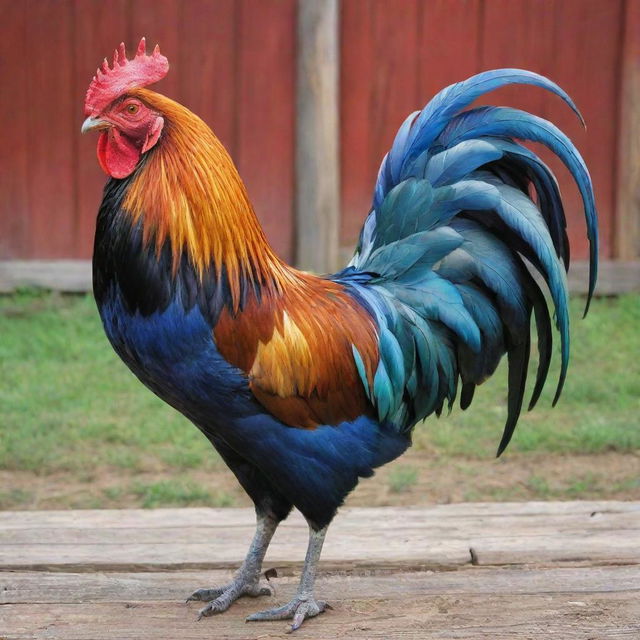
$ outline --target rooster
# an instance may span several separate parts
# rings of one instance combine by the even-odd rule
[[[553,324],[559,333],[561,365],[554,403],[561,393],[570,355],[566,275],[570,250],[557,180],[539,157],[516,140],[542,142],[562,160],[575,179],[583,201],[590,244],[590,275],[587,309],[594,290],[597,268],[597,215],[589,172],[572,142],[550,122],[512,108],[466,107],[484,93],[514,83],[534,85],[556,94],[582,119],[570,97],[553,82],[532,72],[514,69],[489,70],[446,88],[404,121],[381,165],[368,214],[353,259],[341,272],[321,278],[286,265],[269,246],[232,160],[206,123],[178,103],[144,87],[165,77],[169,64],[157,47],[148,55],[143,38],[133,59],[127,60],[124,44],[116,50],[112,66],[105,60],[87,90],[83,131],[99,130],[98,161],[109,177],[98,214],[93,260],[93,289],[106,335],[118,355],[148,388],[192,421],[208,438],[255,504],[257,528],[245,560],[229,584],[196,590],[189,599],[206,603],[199,616],[223,612],[239,597],[270,593],[260,581],[262,561],[278,524],[296,507],[309,522],[309,542],[298,591],[288,604],[249,616],[248,620],[292,619],[291,630],[328,607],[314,596],[314,578],[327,528],[349,492],[378,467],[395,459],[410,446],[413,426],[451,406],[459,392],[462,410],[470,406],[476,387],[492,374],[505,353],[508,360],[508,415],[497,455],[508,446],[522,408],[531,344],[530,317],[535,317],[539,362],[529,408],[537,404],[551,361]],[[556,314],[551,321],[548,299]]]

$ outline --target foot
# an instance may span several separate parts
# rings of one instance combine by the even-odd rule
[[[248,580],[238,577],[229,583],[221,587],[215,588],[205,588],[196,590],[192,595],[187,598],[187,602],[192,601],[208,602],[208,604],[199,611],[198,619],[226,611],[233,602],[242,596],[256,597],[264,595],[272,595],[273,591],[271,587],[267,585],[262,585],[256,580]]]
[[[312,598],[306,598],[297,596],[292,600],[283,606],[265,611],[258,612],[247,617],[247,622],[252,621],[266,621],[292,619],[292,623],[287,632],[292,632],[298,629],[302,624],[306,618],[314,617],[323,612],[331,607],[324,601],[317,601]]]

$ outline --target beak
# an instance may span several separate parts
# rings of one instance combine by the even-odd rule
[[[83,134],[89,131],[96,130],[108,129],[111,125],[106,121],[98,118],[88,117],[83,123],[81,130]]]

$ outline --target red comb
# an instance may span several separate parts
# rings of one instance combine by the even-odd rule
[[[161,54],[157,44],[151,55],[146,55],[146,42],[143,36],[138,46],[135,57],[127,61],[124,42],[120,44],[119,48],[114,51],[113,64],[111,69],[106,58],[96,73],[88,89],[85,100],[85,116],[97,115],[114,100],[130,89],[143,87],[161,80],[167,74],[169,67],[168,59]]]

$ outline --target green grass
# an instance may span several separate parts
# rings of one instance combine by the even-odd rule
[[[97,470],[106,469],[132,477],[145,472],[179,472],[211,470],[223,465],[202,434],[174,411],[144,388],[112,352],[103,333],[91,296],[64,296],[25,291],[0,298],[0,471],[30,471],[42,476],[66,472],[90,482]],[[511,451],[565,454],[640,451],[640,295],[596,299],[586,320],[580,320],[583,299],[571,302],[572,335],[572,358],[564,394],[555,410],[550,408],[557,372],[557,357],[547,387],[536,409],[522,417],[511,446]],[[494,455],[506,416],[506,367],[502,366],[494,377],[476,391],[476,398],[468,412],[455,408],[450,416],[431,420],[415,429],[415,447],[446,457],[487,458]],[[173,482],[107,489],[116,493],[134,493],[142,505],[226,503],[228,496]],[[0,494],[0,507],[27,501],[28,495],[8,489]],[[401,491],[417,480],[407,471],[389,482],[393,491]],[[574,492],[578,494],[590,478],[577,478]],[[537,478],[539,492],[545,493],[544,478]]]
[[[405,492],[415,485],[418,480],[418,469],[412,466],[404,465],[398,465],[389,473],[388,482],[390,491],[394,493],[400,493]]]
[[[207,506],[224,507],[233,506],[234,502],[231,496],[223,492],[214,493],[194,483],[170,480],[146,484],[142,483],[134,484],[133,491],[136,496],[141,499],[141,507],[150,508],[162,506]]]

